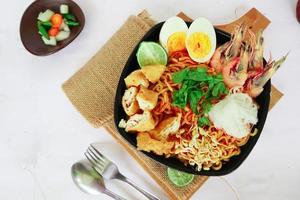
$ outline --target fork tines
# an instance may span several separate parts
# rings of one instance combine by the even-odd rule
[[[108,165],[110,161],[103,155],[92,145],[90,145],[85,153],[84,153],[86,157],[93,166],[94,167],[96,168],[99,173],[102,173],[105,169],[107,165]]]

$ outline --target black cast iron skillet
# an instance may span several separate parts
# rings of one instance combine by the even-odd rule
[[[245,145],[241,147],[241,152],[238,156],[234,156],[227,162],[225,162],[220,170],[212,170],[214,169],[197,171],[195,167],[188,165],[186,166],[180,161],[176,158],[165,158],[164,156],[160,156],[153,153],[142,152],[147,156],[169,167],[182,171],[198,175],[211,176],[219,176],[228,174],[232,172],[240,166],[248,156],[255,145],[263,129],[264,124],[268,113],[270,98],[271,83],[272,82],[268,81],[264,88],[263,92],[256,98],[256,102],[259,104],[258,117],[258,123],[253,127],[258,129],[257,134],[249,139],[249,140]],[[115,98],[114,113],[114,117],[115,125],[120,134],[132,145],[136,148],[136,134],[126,133],[124,129],[118,127],[118,123],[119,123],[121,119],[127,119],[127,116],[122,107],[121,100],[122,102],[122,97],[126,88],[124,80],[132,71],[139,69],[139,66],[136,58],[136,54],[138,47],[139,43],[133,51],[128,60],[121,74],[118,85]],[[149,30],[141,40],[140,42],[145,41],[159,41],[159,33],[163,24],[163,21]],[[220,45],[230,40],[230,34],[215,28],[217,40],[217,44]],[[187,23],[189,26],[190,24],[188,21]]]

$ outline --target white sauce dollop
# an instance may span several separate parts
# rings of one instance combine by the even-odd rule
[[[257,117],[258,110],[258,106],[254,103],[252,99],[248,94],[242,93],[233,93],[235,94],[230,94],[226,96],[223,100],[214,105],[211,110],[208,114],[210,119],[213,123],[216,128],[223,129],[227,134],[237,138],[241,138],[246,136],[250,133],[251,129],[251,125],[256,124],[258,120]]]

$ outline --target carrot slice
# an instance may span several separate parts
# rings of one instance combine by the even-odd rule
[[[54,14],[51,18],[50,20],[52,24],[52,27],[59,28],[61,26],[63,18],[62,19],[62,15],[58,14]]]
[[[59,30],[58,28],[52,27],[48,32],[49,36],[56,36],[58,34]]]

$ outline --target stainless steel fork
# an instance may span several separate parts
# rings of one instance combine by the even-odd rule
[[[87,158],[99,174],[103,176],[104,178],[109,179],[118,179],[127,183],[136,189],[149,199],[152,200],[159,200],[158,198],[141,188],[129,179],[119,172],[117,165],[113,163],[113,162],[109,160],[102,154],[91,144],[85,153],[86,158]]]

